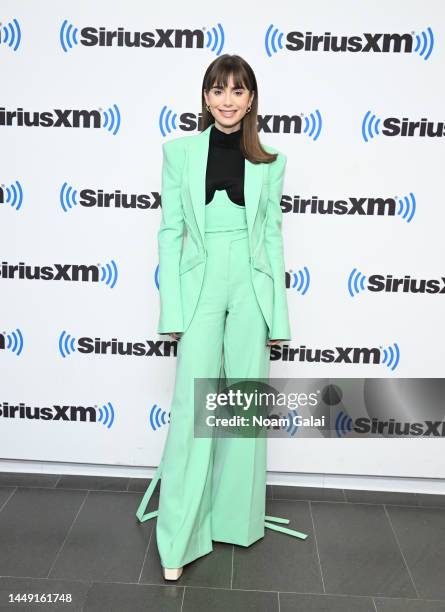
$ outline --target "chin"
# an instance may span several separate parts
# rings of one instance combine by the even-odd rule
[[[224,124],[228,126],[234,125],[240,122],[240,116],[238,112],[237,114],[232,116],[233,117],[226,117],[223,115],[219,115],[219,121]]]

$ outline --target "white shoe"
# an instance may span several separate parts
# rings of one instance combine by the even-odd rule
[[[178,580],[181,575],[183,571],[183,568],[167,568],[163,567],[163,575],[165,580]]]

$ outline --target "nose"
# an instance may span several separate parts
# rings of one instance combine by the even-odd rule
[[[226,90],[224,93],[224,99],[223,106],[226,107],[226,106],[230,107],[232,106],[231,99],[231,94],[230,92]]]

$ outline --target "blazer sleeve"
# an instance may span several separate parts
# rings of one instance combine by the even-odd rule
[[[272,326],[269,335],[270,339],[291,340],[291,335],[285,281],[285,268],[282,232],[282,223],[283,215],[281,207],[281,201],[287,157],[279,152],[276,160],[272,162],[269,171],[269,191],[265,231],[265,245],[272,268],[274,284],[274,292]]]
[[[179,264],[182,248],[184,225],[183,212],[181,200],[181,186],[182,174],[185,161],[185,152],[179,141],[174,140],[163,144],[163,158],[161,188],[161,199],[162,217],[157,236],[158,244],[159,268],[158,277],[160,301],[160,314],[157,333],[184,332],[179,270]]]

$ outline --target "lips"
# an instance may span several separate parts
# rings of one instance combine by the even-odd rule
[[[224,111],[220,110],[220,112],[223,116],[227,117],[231,117],[237,112],[235,111]]]

